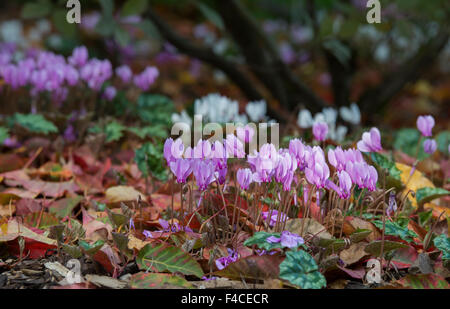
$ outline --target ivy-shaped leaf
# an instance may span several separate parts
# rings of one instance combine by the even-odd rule
[[[421,188],[416,191],[416,198],[418,205],[422,205],[435,199],[438,198],[445,196],[450,195],[450,191],[448,191],[442,188],[438,188],[424,187],[425,188]]]
[[[400,225],[396,222],[390,221],[386,221],[385,224],[385,235],[397,236],[404,240],[408,242],[412,242],[413,238],[417,238],[418,236],[416,233],[410,230],[406,227],[404,227]],[[380,220],[376,220],[372,222],[376,227],[382,230],[383,228],[383,222]]]
[[[158,180],[163,181],[167,180],[167,171],[165,167],[165,160],[163,156],[163,150],[159,148],[151,143],[146,143],[140,148],[135,151],[135,160],[139,169],[142,173],[144,177],[150,176],[150,174],[158,179]]]
[[[318,289],[322,288],[326,286],[326,280],[324,276],[319,272],[319,268],[316,263],[312,256],[306,252],[302,250],[296,251],[290,251],[286,253],[286,257],[284,261],[280,264],[280,278],[288,281],[293,284],[302,288],[303,289]]]
[[[24,114],[16,113],[12,118],[12,125],[17,124],[30,131],[30,132],[37,133],[47,134],[52,133],[57,133],[58,131],[57,127],[51,122],[45,119],[42,115],[38,114]]]
[[[149,270],[159,272],[168,271],[173,273],[178,272],[187,275],[194,275],[200,278],[204,275],[201,267],[195,259],[194,259],[187,253],[177,247],[168,245],[164,243],[151,243],[142,248],[139,253],[136,260],[140,269]]]
[[[87,254],[90,255],[95,255],[96,252],[100,250],[105,243],[105,241],[101,240],[99,240],[93,243],[94,244],[89,244],[88,242],[84,240],[80,240],[78,243],[80,248]]]
[[[447,237],[443,234],[434,238],[433,242],[435,247],[439,249],[443,254],[442,259],[445,260],[450,260],[450,237]]]
[[[267,237],[268,238],[272,236],[279,238],[281,237],[281,233],[270,233],[262,231],[263,232],[257,232],[251,237],[247,239],[244,243],[245,246],[249,246],[255,245],[259,248],[264,250],[269,251],[279,248],[283,248],[280,242],[276,243],[271,243],[267,241]]]

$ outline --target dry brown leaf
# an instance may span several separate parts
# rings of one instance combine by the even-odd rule
[[[368,255],[364,250],[367,244],[367,243],[363,242],[359,242],[351,245],[348,249],[344,249],[344,250],[340,252],[340,258],[346,265],[347,266],[355,263],[365,256]]]
[[[146,201],[146,196],[132,187],[128,186],[114,186],[116,187],[111,187],[107,189],[105,193],[107,202],[110,203],[116,203],[130,201],[137,201],[140,195],[140,197],[142,201]]]

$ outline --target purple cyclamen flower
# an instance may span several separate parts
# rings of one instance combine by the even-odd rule
[[[362,136],[362,140],[361,140],[357,143],[357,147],[360,151],[365,152],[378,152],[382,150],[380,133],[378,129],[374,127],[372,128],[371,128],[370,132],[364,132]]]
[[[328,160],[331,165],[335,167],[337,171],[341,171],[345,169],[345,164],[347,161],[347,159],[344,152],[341,147],[337,146],[335,150],[331,149],[328,152]]]
[[[207,159],[211,158],[212,145],[211,144],[208,140],[199,140],[197,144],[193,149],[193,158],[198,159]]]
[[[138,75],[134,77],[134,84],[138,87],[143,91],[147,91],[154,82],[159,75],[159,70],[155,67],[147,67],[143,72]]]
[[[269,222],[269,226],[272,227],[276,225],[278,214],[279,212],[276,210],[272,210]],[[289,217],[285,214],[281,212],[280,213],[280,222],[283,222],[287,220],[288,218]],[[261,213],[261,216],[264,221],[267,220],[267,219],[269,215],[269,211],[267,211]]]
[[[117,92],[116,88],[112,86],[108,86],[105,90],[103,94],[103,96],[106,100],[111,101],[116,97]]]
[[[238,254],[237,251],[227,248],[227,250],[229,255],[225,257],[218,258],[215,262],[218,269],[221,270],[223,269],[231,263],[236,262],[238,258]]]
[[[130,229],[133,228],[131,229],[135,230],[134,220],[131,218],[130,217],[129,224]]]
[[[229,133],[224,141],[224,143],[228,159],[229,158],[244,158],[245,156],[245,152],[243,143],[234,135]]]
[[[435,140],[433,139],[426,139],[423,144],[424,151],[428,154],[433,154],[436,150],[437,148],[437,144]]]
[[[312,147],[311,155],[308,161],[308,165],[305,170],[305,175],[308,182],[317,186],[317,188],[322,188],[324,187],[329,176],[330,172],[329,168],[325,161],[323,150],[319,147]]]
[[[298,234],[292,233],[288,231],[283,231],[281,234],[280,238],[273,236],[267,237],[266,241],[270,243],[280,243],[284,247],[291,248],[295,248],[299,246],[300,245],[304,244],[304,239],[300,236]]]
[[[75,48],[72,53],[72,56],[68,58],[68,62],[72,65],[75,66],[80,67],[84,66],[87,62],[89,56],[88,55],[88,51],[86,47],[85,46],[82,46]]]
[[[302,141],[298,139],[294,139],[290,141],[289,146],[289,153],[294,156],[297,162],[298,166],[298,167],[302,172],[304,169],[307,165],[307,159],[310,157],[311,147],[307,145],[304,145]]]
[[[316,122],[313,126],[312,130],[313,132],[314,138],[319,141],[324,141],[326,138],[328,131],[328,125],[324,122]]]
[[[274,173],[274,170],[277,164],[279,154],[273,144],[265,144],[261,147],[259,153],[255,149],[254,154],[248,156],[248,162],[251,166],[253,171],[254,171],[253,180],[258,183],[263,182],[270,182],[272,177]]]
[[[153,238],[153,236],[151,232],[147,230],[145,230],[144,229],[143,234],[146,238]]]
[[[193,173],[195,177],[197,185],[198,186],[200,191],[202,191],[206,190],[209,185],[210,184],[216,180],[215,173],[215,168],[214,164],[211,160],[193,159],[194,160],[193,167]]]
[[[115,69],[115,71],[116,75],[121,79],[123,83],[127,83],[126,84],[130,82],[133,75],[133,74],[129,66],[125,65],[123,65]]]
[[[434,127],[435,123],[433,116],[429,115],[425,115],[427,116],[419,116],[417,120],[417,127],[423,136],[428,137],[432,136],[432,128]]]
[[[347,162],[346,167],[346,171],[350,176],[353,183],[357,184],[360,189],[366,188],[370,191],[374,191],[376,188],[376,183],[378,179],[378,175],[376,169],[372,166],[370,166],[365,163],[361,163],[357,162],[358,163]]]
[[[174,161],[170,162],[169,166],[174,175],[177,177],[177,182],[180,183],[185,183],[187,179],[192,172],[192,167],[191,163],[189,159],[183,159],[179,158],[181,159],[177,159]]]
[[[172,138],[167,138],[164,144],[164,156],[168,165],[172,162],[182,157],[184,150],[184,145],[180,137],[174,141]]]
[[[247,124],[246,126],[242,127],[237,127],[236,130],[236,134],[237,136],[242,142],[249,143],[252,141],[255,131],[253,127],[252,126]]]
[[[397,205],[395,196],[396,196],[395,192],[390,192],[389,199],[389,205],[387,210],[386,211],[388,216],[389,216],[396,211],[397,211]]]
[[[236,177],[237,175],[237,180],[241,188],[241,189],[246,190],[248,189],[253,180],[253,174],[249,168],[244,168],[246,169],[239,169],[237,172]]]

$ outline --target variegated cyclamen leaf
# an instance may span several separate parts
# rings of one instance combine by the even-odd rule
[[[319,269],[313,257],[306,252],[302,250],[296,251],[290,251],[286,253],[286,257],[284,261],[280,264],[280,278],[288,281],[293,284],[302,288],[303,289],[318,289],[322,288],[326,286],[326,280],[324,276],[319,272]]]
[[[187,253],[176,247],[168,245],[164,243],[150,243],[141,249],[137,257],[137,263],[140,269],[159,272],[168,271],[174,273],[178,272],[187,275],[194,275],[200,278],[204,275],[201,267],[197,261]]]

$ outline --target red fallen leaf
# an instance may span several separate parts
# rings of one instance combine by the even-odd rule
[[[26,215],[30,213],[39,212],[42,210],[42,206],[37,200],[33,199],[23,198],[16,203],[16,215],[21,216],[22,216]]]
[[[418,255],[417,251],[414,247],[410,246],[409,247],[396,249],[394,256],[391,261],[398,269],[409,268],[415,261],[418,257]]]
[[[76,183],[72,181],[62,182],[50,182],[39,180],[29,180],[23,179],[24,175],[20,173],[16,174],[18,175],[14,174],[11,178],[11,174],[7,175],[4,175],[6,184],[12,187],[21,186],[30,191],[36,194],[42,194],[48,197],[61,197],[67,192],[73,193],[80,190]]]
[[[410,220],[408,224],[408,229],[411,230],[416,233],[419,237],[420,242],[422,242],[424,239],[427,233],[427,231],[414,221],[412,220]]]
[[[320,221],[320,208],[315,202],[311,202],[310,205],[308,217],[311,217],[319,221]],[[303,213],[301,209],[298,214],[298,218],[303,218]]]
[[[284,258],[278,255],[268,255],[256,256],[255,255],[240,259],[235,262],[231,263],[223,269],[215,272],[214,275],[216,275],[229,278],[229,279],[242,280],[242,278],[255,279],[259,280],[264,279],[275,279],[279,277],[279,266]]]
[[[363,279],[366,273],[366,272],[363,266],[359,266],[358,268],[354,269],[350,269],[343,267],[339,265],[336,265],[337,267],[346,273],[351,277],[357,279]]]
[[[12,194],[22,198],[34,199],[38,194],[34,193],[30,191],[17,188],[9,188],[4,191],[1,193],[8,194]]]
[[[393,282],[400,284],[403,288],[420,289],[449,289],[450,287],[449,283],[442,277],[436,274],[430,273],[432,274],[423,274],[415,275],[409,274],[399,280]]]
[[[120,261],[119,257],[117,255],[112,249],[109,245],[105,244],[104,246],[93,255],[93,259],[102,265],[102,266],[108,273],[113,274],[115,268],[116,268]]]
[[[21,157],[16,154],[0,154],[0,173],[2,173],[20,169],[24,166],[27,160],[26,159]]]
[[[75,150],[74,151],[72,155],[74,162],[81,167],[84,171],[92,174],[97,172],[99,168],[99,164],[94,155],[91,151],[89,147],[85,145]]]
[[[50,245],[28,238],[24,237],[25,241],[25,247],[23,253],[23,257],[27,256],[29,258],[33,259],[42,258],[49,255],[53,254],[54,252],[48,250],[51,249],[56,249],[56,245]],[[20,255],[20,247],[17,239],[7,242],[9,253],[17,257],[21,256]]]
[[[52,289],[95,289],[99,288],[95,285],[89,282],[85,283],[78,283],[69,285],[59,286],[53,286]]]

